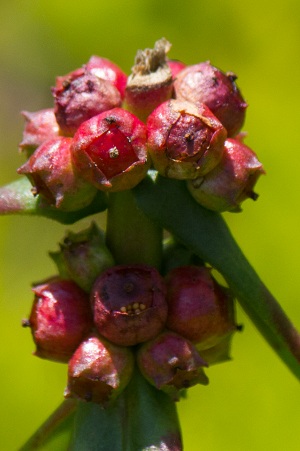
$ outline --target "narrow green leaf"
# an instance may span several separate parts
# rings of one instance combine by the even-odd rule
[[[54,449],[64,451],[67,447],[70,440],[70,437],[74,420],[74,415],[77,404],[76,400],[65,400],[28,440],[20,449],[20,451],[28,451],[39,450],[50,451]]]
[[[134,189],[138,206],[153,220],[169,231],[180,241],[205,261],[209,263],[221,273],[244,309],[260,331],[269,343],[296,376],[300,379],[300,336],[278,303],[265,286],[249,263],[232,236],[225,222],[220,214],[207,210],[195,202],[188,192],[184,182],[172,180],[158,176],[153,178],[148,177]]]
[[[98,192],[90,205],[82,209],[72,212],[64,212],[50,206],[39,197],[41,196],[33,196],[31,190],[32,186],[27,178],[23,177],[18,180],[11,183],[0,188],[0,215],[11,214],[28,215],[43,216],[52,219],[64,224],[71,224],[87,216],[103,211],[107,208],[107,198],[104,192]]]
[[[105,451],[109,450],[118,451],[144,451],[148,450],[155,451],[178,451],[182,449],[180,432],[175,403],[165,394],[150,386],[137,370],[130,383],[126,389],[116,401],[112,407],[105,409],[94,403],[80,402],[75,419],[73,438],[69,450],[74,451]]]

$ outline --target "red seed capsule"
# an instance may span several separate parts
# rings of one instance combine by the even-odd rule
[[[184,266],[173,269],[166,277],[167,291],[167,298],[169,311],[166,326],[171,330],[185,337],[197,345],[197,349],[208,349],[217,344],[225,337],[236,330],[234,314],[233,298],[226,289],[220,286],[212,277],[210,269],[204,267],[188,266]]]
[[[130,381],[134,365],[134,360],[132,352],[129,348],[117,346],[93,334],[81,343],[73,355],[69,362],[68,371],[68,384],[64,394],[66,398],[71,397],[80,399],[84,401],[92,401],[106,407],[118,396]]]
[[[188,101],[195,103],[205,103],[212,112],[226,128],[228,136],[234,136],[239,132],[244,122],[247,105],[235,83],[236,75],[231,72],[225,73],[213,66],[208,61],[187,67],[177,74],[174,86],[176,99]]]
[[[70,146],[72,142],[72,138],[59,137],[46,141],[39,147],[35,151],[26,163],[17,170],[18,174],[25,174],[33,186],[32,191],[34,195],[40,195],[49,204],[63,211],[76,211],[90,204],[96,193],[96,188],[84,180],[73,167],[71,159]]]
[[[81,123],[100,113],[121,105],[121,97],[118,89],[108,81],[101,79],[90,73],[86,73],[78,77],[76,77],[71,81],[64,81],[61,88],[56,87],[52,89],[55,101],[55,108],[54,108],[56,119],[63,134],[69,136],[73,136]]]
[[[189,341],[183,337],[173,332],[167,331],[161,334],[152,340],[141,345],[137,353],[137,362],[140,370],[144,377],[154,386],[170,395],[175,400],[179,400],[180,390],[199,384],[208,385],[208,380],[202,368],[207,366],[206,362],[201,358],[195,346]]]
[[[91,301],[94,313],[94,322],[99,333],[114,343],[125,346],[131,346],[150,339],[156,336],[164,327],[167,317],[167,304],[165,298],[165,287],[163,279],[155,268],[150,267],[143,265],[121,265],[109,269],[100,275],[93,287],[91,294]]]
[[[265,172],[255,153],[248,147],[239,140],[233,139],[229,139],[225,141],[223,155],[221,161],[212,171],[204,176],[188,182],[188,189],[196,201],[205,207],[212,210],[220,212],[226,211],[237,212],[241,211],[241,203],[248,198],[255,200],[259,197],[253,190],[258,178]]]
[[[126,84],[127,80],[127,76],[116,64],[109,60],[105,58],[93,55],[85,66],[86,71],[104,80],[108,81],[116,87],[120,93],[122,100],[124,97]]]
[[[45,109],[35,112],[31,112],[23,111],[22,114],[26,121],[23,134],[23,138],[19,146],[20,151],[26,152],[28,158],[34,151],[37,148],[47,140],[52,139],[58,137],[59,133],[59,127],[56,120],[53,109]]]
[[[42,358],[65,363],[71,358],[72,354],[92,328],[92,317],[88,295],[82,290],[72,281],[54,278],[32,287],[35,296],[29,320],[23,320],[23,326],[30,326],[36,347],[35,355]]]
[[[148,138],[148,149],[152,159],[155,168],[160,174],[170,178],[183,179],[192,179],[200,175],[208,172],[215,167],[220,160],[222,155],[224,142],[226,138],[226,131],[219,121],[204,104],[195,105],[189,102],[182,102],[178,100],[170,100],[158,106],[148,118],[147,122]]]
[[[78,170],[83,177],[98,188],[102,190],[117,191],[130,189],[139,183],[145,176],[149,167],[150,163],[147,157],[146,142],[146,127],[137,117],[125,110],[120,108],[116,108],[98,115],[83,123],[78,130],[74,137],[71,149],[73,161]]]

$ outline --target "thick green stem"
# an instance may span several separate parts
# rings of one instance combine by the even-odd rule
[[[147,264],[160,270],[162,253],[162,229],[142,212],[137,206],[132,192],[129,190],[116,193],[111,193],[109,197],[109,201],[107,219],[107,244],[113,255],[117,264]]]
[[[72,451],[91,450],[106,451],[110,450],[117,451],[138,451],[155,450],[178,451],[182,450],[180,430],[175,404],[167,395],[151,386],[136,370],[131,381],[125,390],[110,408],[104,409],[97,404],[80,402],[77,410],[72,440],[69,449]]]

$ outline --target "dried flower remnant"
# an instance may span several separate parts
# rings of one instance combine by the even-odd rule
[[[132,69],[132,73],[128,78],[125,93],[125,100],[126,108],[142,120],[146,121],[148,115],[161,103],[171,98],[173,91],[173,82],[172,73],[167,61],[166,55],[170,49],[171,45],[166,39],[163,38],[156,42],[153,49],[138,50],[135,60],[135,64]]]

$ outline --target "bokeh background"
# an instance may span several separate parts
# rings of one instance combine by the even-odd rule
[[[149,0],[108,1],[88,0],[81,2],[70,0],[0,0],[0,183],[4,184],[16,179],[16,169],[24,162],[17,150],[23,126],[20,110],[35,111],[52,105],[50,90],[56,75],[62,75],[84,64],[93,53],[112,59],[126,71],[130,71],[136,50],[151,47],[158,38],[164,36],[174,44],[169,56],[191,64],[207,60],[226,71],[238,73],[238,83],[249,105],[245,129],[249,133],[246,143],[256,151],[268,174],[258,182],[257,190],[260,194],[259,202],[246,201],[242,214],[224,214],[235,237],[252,264],[299,329],[300,323],[299,282],[300,226],[299,198],[300,190],[299,126],[300,82],[300,3],[296,0],[253,0],[249,2],[237,0],[189,0],[185,2]],[[209,369],[210,386],[191,388],[188,398],[178,405],[186,451],[261,451],[299,450],[300,395],[298,382],[264,341],[244,314],[238,309],[239,322],[245,324],[244,332],[235,337],[232,353],[233,361]],[[0,217],[0,354],[0,422],[1,450],[16,450],[61,401],[66,379],[66,366],[41,360],[30,355],[34,348],[29,331],[21,328],[21,319],[28,315],[32,299],[30,284],[53,274],[55,269],[47,254],[55,249],[65,232],[65,227],[45,219],[18,217]],[[75,230],[87,226],[89,219],[67,229]]]

